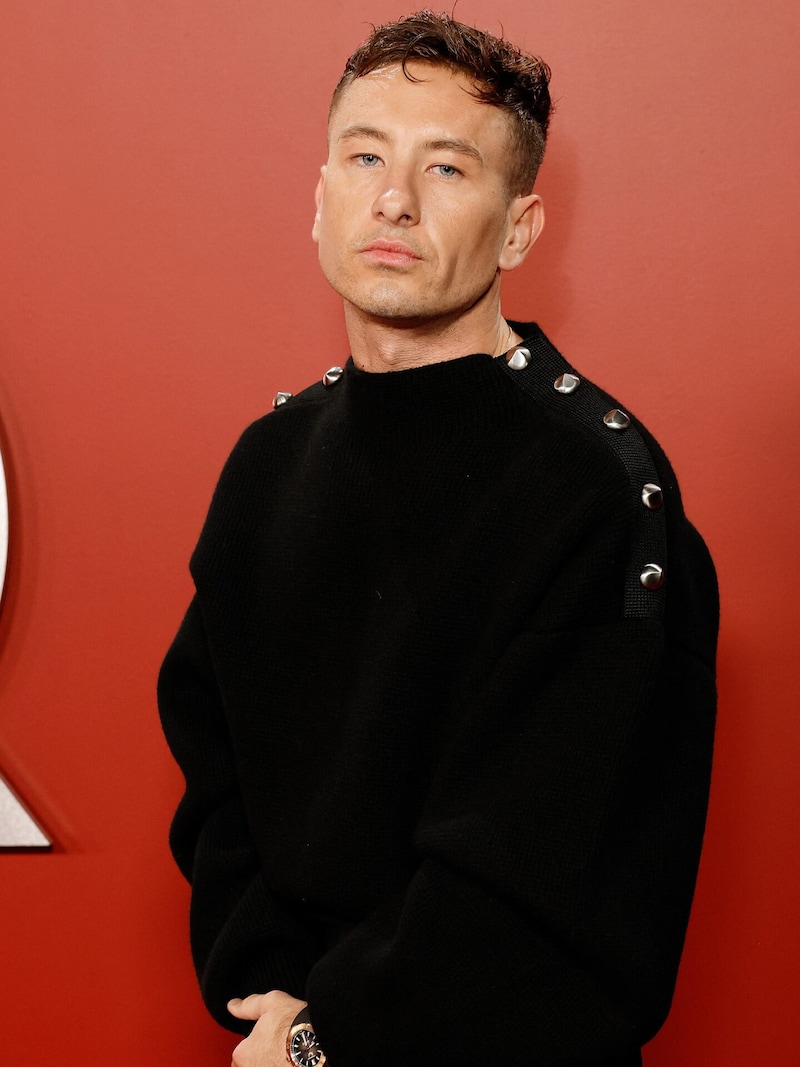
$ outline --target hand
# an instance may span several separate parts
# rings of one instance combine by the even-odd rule
[[[238,998],[230,1001],[227,1006],[229,1012],[237,1018],[257,1021],[249,1036],[239,1043],[233,1051],[231,1067],[287,1067],[286,1043],[292,1023],[299,1012],[306,1006],[306,1002],[299,1000],[280,990],[274,990],[265,994],[253,994],[242,1000]]]

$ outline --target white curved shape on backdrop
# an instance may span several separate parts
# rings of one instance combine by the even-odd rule
[[[8,508],[8,499],[5,470],[0,452],[0,600],[4,589],[8,554],[8,529],[9,525]]]
[[[0,775],[0,848],[47,848],[51,843]],[[7,487],[3,462],[0,453],[0,599],[4,588],[7,567],[9,520]]]

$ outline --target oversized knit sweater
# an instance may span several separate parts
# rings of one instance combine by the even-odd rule
[[[602,420],[617,404],[571,369],[535,326],[521,326],[531,358],[518,369],[485,353],[392,373],[367,374],[348,362],[339,382],[312,386],[246,430],[223,471],[191,566],[197,592],[161,671],[160,704],[166,736],[187,780],[170,836],[175,858],[192,885],[191,940],[203,994],[214,1017],[235,1030],[226,999],[278,988],[309,1001],[314,1026],[332,1067],[477,1067],[510,1061],[525,1067],[633,1064],[668,1012],[692,896],[705,818],[713,729],[717,597],[713,569],[704,545],[684,516],[673,473],[658,446],[637,422],[616,431]],[[649,563],[664,568],[661,588],[641,584]],[[662,490],[646,507],[642,482]]]

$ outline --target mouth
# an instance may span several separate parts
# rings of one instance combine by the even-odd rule
[[[407,266],[420,261],[422,257],[410,246],[401,241],[374,240],[360,250],[359,254],[373,263],[390,266]]]

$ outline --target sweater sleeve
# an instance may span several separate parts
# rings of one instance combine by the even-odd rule
[[[483,686],[454,715],[415,839],[418,866],[406,891],[373,913],[315,965],[308,981],[308,997],[321,1043],[334,1066],[367,1067],[381,1048],[381,1064],[403,1067],[449,1063],[484,1065],[506,1057],[542,1067],[623,1062],[656,1033],[669,1009],[695,881],[706,811],[715,703],[713,653],[694,640],[691,621],[683,632],[657,619],[612,619],[596,625],[541,632],[534,619],[507,647]],[[700,609],[684,581],[681,612]]]
[[[229,1015],[224,1007],[229,998],[276,987],[301,997],[311,960],[320,953],[312,932],[286,902],[278,901],[266,887],[262,865],[251,839],[238,785],[233,748],[223,712],[197,597],[192,602],[161,668],[158,687],[159,707],[166,738],[186,780],[186,788],[170,829],[170,846],[179,868],[193,886],[190,918],[192,951],[204,1000],[219,1024],[235,1031],[250,1029]]]

